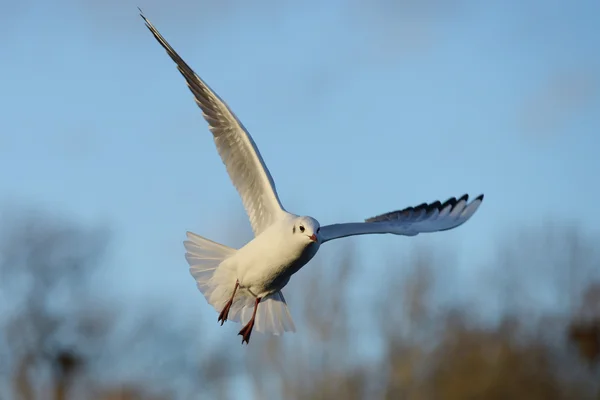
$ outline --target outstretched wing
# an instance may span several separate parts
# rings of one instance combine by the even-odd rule
[[[321,243],[331,240],[354,235],[373,234],[392,234],[410,236],[414,236],[420,233],[442,231],[456,228],[468,220],[477,210],[484,198],[483,194],[468,203],[468,195],[466,194],[458,199],[452,197],[442,204],[439,200],[429,204],[424,203],[416,207],[410,207],[400,210],[383,214],[367,219],[362,223],[346,223],[323,226],[320,230]]]
[[[190,90],[194,95],[196,103],[200,107],[212,133],[219,154],[226,168],[232,182],[240,195],[255,235],[259,234],[281,216],[284,211],[276,191],[274,182],[251,136],[222,99],[193,71],[142,13],[140,9],[140,14],[150,31],[176,64],[179,71],[185,79]]]

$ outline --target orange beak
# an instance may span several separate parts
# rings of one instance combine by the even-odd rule
[[[317,240],[317,238],[315,234],[312,234],[309,238],[314,242],[318,241]]]

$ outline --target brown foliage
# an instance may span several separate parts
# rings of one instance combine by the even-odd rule
[[[98,232],[39,215],[14,221],[2,233],[2,295],[11,294],[18,311],[2,318],[2,334],[10,345],[12,392],[19,399],[56,398],[127,399],[217,398],[240,397],[302,399],[498,399],[515,398],[538,399],[591,399],[598,395],[598,322],[600,281],[591,266],[598,265],[582,234],[561,236],[558,229],[549,236],[530,234],[521,235],[517,247],[503,246],[503,287],[493,289],[508,296],[507,286],[529,291],[544,281],[552,288],[561,278],[530,281],[540,267],[530,263],[552,261],[551,275],[569,278],[569,296],[556,292],[557,299],[579,299],[563,313],[528,305],[527,310],[537,310],[537,317],[530,318],[518,308],[509,308],[492,323],[475,318],[475,306],[448,306],[445,299],[440,300],[439,271],[453,268],[439,249],[422,248],[388,268],[379,266],[384,277],[376,291],[369,291],[357,262],[358,256],[351,246],[334,257],[336,264],[319,258],[295,277],[286,292],[299,332],[281,337],[257,335],[249,347],[240,347],[234,337],[223,337],[224,346],[203,345],[196,332],[184,335],[185,325],[176,326],[164,320],[168,310],[150,312],[120,345],[111,333],[121,317],[109,304],[92,304],[86,301],[86,276],[99,266],[106,239],[98,240]],[[133,343],[156,355],[169,355],[167,366],[148,375],[153,363],[126,354]],[[99,374],[97,356],[106,355],[115,371],[139,370],[139,377],[106,380]],[[72,302],[82,304],[82,308],[58,313],[48,306],[58,289]],[[483,284],[480,296],[489,297],[493,291]],[[567,255],[560,263],[552,253],[553,249]],[[227,329],[217,325],[215,314],[213,327],[209,324],[201,329]],[[62,285],[65,280],[79,288],[73,291]],[[525,295],[516,291],[510,294],[512,300]],[[523,252],[524,239],[530,241]],[[517,307],[523,301],[510,301]],[[511,279],[521,281],[511,286]]]

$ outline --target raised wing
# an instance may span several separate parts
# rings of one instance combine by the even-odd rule
[[[200,107],[212,133],[218,151],[230,177],[241,198],[255,235],[257,236],[283,214],[284,210],[278,197],[274,182],[251,136],[222,99],[193,71],[142,13],[140,9],[140,14],[150,31],[176,64],[179,71],[185,79],[190,90],[194,95],[196,103]]]
[[[321,243],[331,240],[354,235],[373,234],[392,234],[410,236],[414,236],[420,233],[449,230],[458,227],[469,219],[475,212],[483,201],[483,194],[468,203],[468,195],[466,194],[458,199],[452,197],[442,204],[439,200],[429,204],[425,203],[415,207],[410,207],[400,210],[383,214],[367,219],[362,223],[346,223],[323,226],[320,230]]]

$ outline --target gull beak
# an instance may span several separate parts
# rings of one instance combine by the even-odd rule
[[[310,241],[317,242],[317,236],[314,234],[312,234],[309,238],[312,240]]]

